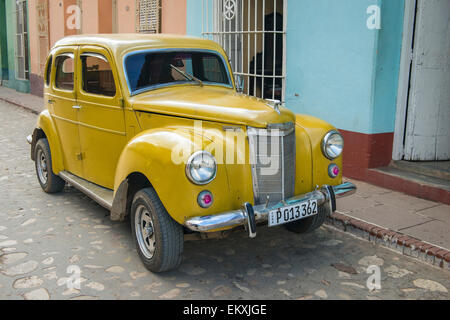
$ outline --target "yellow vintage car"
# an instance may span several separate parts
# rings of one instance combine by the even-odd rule
[[[283,225],[289,230],[298,233],[310,232],[320,227],[328,214],[336,211],[336,198],[352,195],[357,188],[352,184],[342,182],[342,164],[343,138],[331,124],[310,116],[295,114],[276,101],[260,99],[242,94],[224,50],[215,42],[196,38],[166,35],[123,34],[119,35],[95,35],[67,37],[57,42],[50,52],[45,69],[44,89],[46,108],[40,115],[33,133],[28,137],[39,183],[46,193],[60,193],[68,182],[110,211],[112,221],[123,221],[129,215],[138,253],[145,266],[153,272],[162,272],[177,268],[181,263],[184,239],[194,236],[205,238],[220,236],[236,228],[246,229],[250,237],[256,237],[257,225],[263,224],[273,227]]]

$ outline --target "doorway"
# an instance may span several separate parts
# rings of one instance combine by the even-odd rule
[[[405,2],[405,17],[404,34],[400,75],[393,160],[399,160],[423,162],[427,161],[450,161],[450,91],[448,87],[450,79],[450,0],[411,0]]]
[[[1,0],[0,3],[0,53],[1,53],[0,57],[0,61],[1,65],[0,66],[1,70],[0,85],[4,81],[8,80],[9,78],[8,59],[7,36],[6,13],[6,5],[4,0]]]

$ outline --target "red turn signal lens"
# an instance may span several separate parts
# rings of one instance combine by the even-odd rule
[[[329,176],[332,178],[335,178],[339,176],[340,172],[340,168],[335,164],[331,164],[328,169]]]
[[[204,209],[211,207],[214,201],[214,199],[212,193],[208,191],[202,191],[198,196],[197,202],[201,208],[206,208]]]

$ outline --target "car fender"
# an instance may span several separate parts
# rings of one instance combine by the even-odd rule
[[[33,137],[31,147],[31,156],[34,161],[34,149],[37,142],[40,137],[40,130],[42,130],[49,143],[52,159],[52,165],[53,173],[57,175],[60,172],[64,170],[64,166],[63,157],[61,146],[56,127],[52,118],[48,110],[47,109],[40,113],[37,122],[36,127],[33,133]]]
[[[332,130],[337,130],[336,128],[327,122],[315,117],[307,115],[302,115],[298,114],[296,117],[296,124],[297,128],[303,130],[309,137],[311,148],[312,170],[312,177],[313,187],[317,186],[328,185],[336,186],[342,183],[342,169],[343,162],[342,155],[334,160],[330,160],[323,155],[322,148],[322,141],[327,133]],[[335,178],[329,177],[328,169],[331,164],[335,164],[339,166],[340,170],[340,174]]]
[[[187,160],[194,151],[205,150],[210,140],[195,138],[190,128],[172,128],[147,129],[128,142],[121,155],[117,166],[115,178],[113,209],[111,211],[111,219],[115,221],[122,220],[126,216],[124,201],[128,187],[127,178],[136,173],[143,174],[154,188],[167,211],[174,220],[181,224],[190,217],[216,214],[231,209],[233,205],[230,196],[226,166],[218,163],[216,178],[207,185],[201,186],[193,184],[187,177],[185,172]],[[214,199],[213,205],[207,209],[201,208],[197,202],[198,194],[206,190],[212,192]]]

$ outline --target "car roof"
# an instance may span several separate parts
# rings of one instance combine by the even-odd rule
[[[221,47],[215,42],[196,37],[167,34],[151,34],[131,33],[129,34],[98,34],[82,35],[68,36],[56,42],[54,47],[88,45],[98,45],[109,49],[117,54],[133,50],[146,48],[150,49],[167,48],[196,48],[213,50],[222,52]]]

